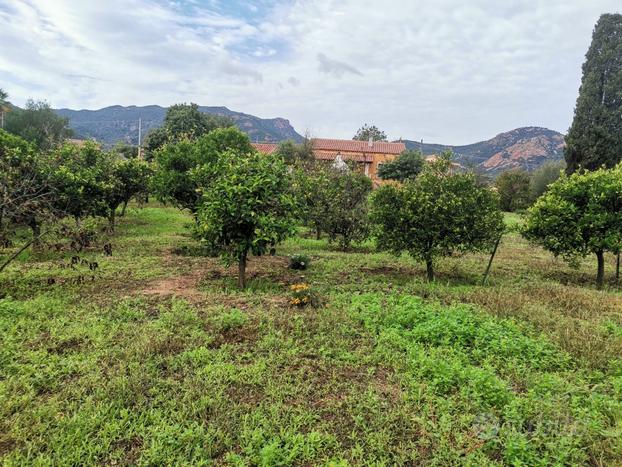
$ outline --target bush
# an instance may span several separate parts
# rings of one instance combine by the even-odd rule
[[[310,261],[307,255],[301,254],[292,255],[289,259],[289,268],[296,270],[305,270],[308,268]]]

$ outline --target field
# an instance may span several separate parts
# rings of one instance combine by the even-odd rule
[[[439,261],[436,283],[425,282],[425,266],[410,259],[375,252],[371,242],[346,253],[304,231],[278,248],[276,255],[250,259],[248,290],[236,290],[235,267],[225,268],[217,259],[201,256],[186,227],[191,218],[177,210],[152,204],[144,209],[131,208],[114,235],[101,234],[97,244],[79,257],[99,264],[94,273],[82,261],[70,268],[72,252],[44,251],[24,254],[0,276],[0,438],[0,460],[6,465],[148,464],[331,465],[618,465],[622,464],[622,289],[609,281],[604,291],[594,289],[595,259],[589,258],[575,270],[511,232],[501,243],[488,285],[480,285],[488,255],[467,255]],[[308,283],[318,302],[317,307],[291,307],[291,284]],[[288,254],[306,253],[312,261],[307,271],[288,270]],[[101,246],[110,241],[113,255],[104,257]],[[612,278],[614,261],[607,257],[607,277]],[[519,217],[507,215],[508,224],[520,223]]]

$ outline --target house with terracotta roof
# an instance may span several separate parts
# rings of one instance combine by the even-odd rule
[[[382,164],[390,161],[394,159],[406,149],[405,143],[394,143],[379,141],[366,141],[314,138],[312,140],[314,157],[318,160],[333,161],[338,160],[354,162],[361,171],[370,178],[375,185],[379,185],[382,181],[378,175],[378,167]],[[268,154],[272,153],[277,149],[278,145],[273,143],[253,143],[253,146],[260,152]]]

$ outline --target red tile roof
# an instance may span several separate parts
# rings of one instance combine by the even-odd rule
[[[346,140],[318,138],[312,139],[314,149],[323,151],[344,152],[372,153],[387,154],[393,154],[398,155],[403,152],[406,148],[404,143],[393,143],[377,141],[369,143],[368,141]],[[271,154],[277,149],[278,145],[275,143],[252,143],[253,147],[262,153]]]
[[[271,154],[276,151],[277,147],[278,149],[278,144],[274,143],[251,143],[254,148],[259,152],[266,154]]]
[[[329,139],[317,138],[313,140],[313,147],[318,150],[335,151],[360,152],[367,153],[394,154],[398,155],[406,149],[405,144],[403,143],[393,143],[378,141],[373,142],[352,140]]]

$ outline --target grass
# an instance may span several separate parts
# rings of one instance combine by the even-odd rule
[[[325,241],[307,238],[304,231],[277,249],[277,255],[251,259],[249,289],[241,292],[235,288],[235,268],[225,269],[216,259],[198,256],[185,227],[190,218],[174,209],[152,206],[129,211],[114,235],[101,234],[98,243],[80,256],[99,263],[96,273],[65,267],[73,254],[67,251],[31,253],[20,258],[0,278],[0,382],[0,459],[5,465],[164,464],[289,465],[293,464],[372,465],[613,465],[622,463],[622,292],[613,282],[603,292],[594,289],[594,261],[588,259],[575,270],[511,233],[501,243],[488,286],[479,285],[487,259],[485,255],[464,255],[439,261],[437,282],[427,284],[424,267],[408,258],[375,252],[370,242],[349,253],[339,252]],[[290,284],[308,283],[321,305],[316,308],[290,307]],[[288,269],[289,256],[302,253],[310,259],[310,267],[303,271]],[[111,241],[114,255],[105,258],[100,245]],[[608,275],[612,274],[613,258],[608,258]],[[512,215],[507,222],[517,224],[521,218]]]

